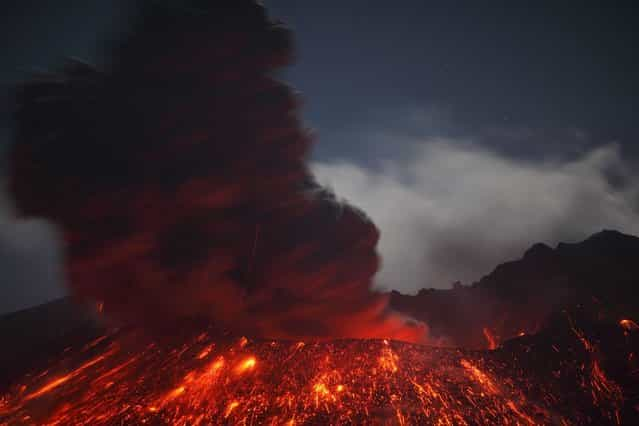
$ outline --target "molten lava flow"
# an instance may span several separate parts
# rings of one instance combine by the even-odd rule
[[[495,356],[499,351],[483,352],[436,348],[383,340],[346,340],[327,342],[250,341],[244,338],[236,342],[216,342],[206,333],[183,343],[166,348],[152,343],[132,351],[131,341],[139,340],[134,331],[106,335],[75,351],[65,352],[65,357],[42,373],[27,377],[0,399],[0,424],[106,425],[117,424],[173,424],[177,425],[234,424],[356,424],[382,422],[401,424],[577,424],[583,419],[577,406],[569,410],[562,406],[561,393],[554,388],[553,380],[526,374],[516,365],[502,362]],[[596,362],[583,383],[592,394],[594,404],[612,413],[621,396],[618,386],[607,377]],[[554,399],[540,398],[529,395],[528,389],[555,395]]]
[[[86,362],[71,372],[56,378],[31,393],[27,394],[24,398],[25,402],[44,395],[52,391],[80,374],[85,370],[98,363],[104,360],[114,353],[115,347],[103,354],[98,356]]]

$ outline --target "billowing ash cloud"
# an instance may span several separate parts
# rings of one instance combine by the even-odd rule
[[[552,244],[562,241],[577,241],[603,229],[616,229],[630,233],[639,233],[639,179],[624,162],[616,145],[603,146],[569,161],[523,161],[510,158],[485,148],[470,147],[460,141],[432,138],[417,146],[413,156],[389,161],[378,169],[366,168],[346,161],[318,163],[313,167],[320,183],[332,186],[337,193],[360,206],[369,213],[381,231],[380,251],[383,259],[382,268],[376,279],[377,286],[413,293],[421,288],[446,288],[459,279],[468,284],[488,273],[499,263],[520,257],[532,243],[540,241]]]
[[[153,324],[169,324],[179,318],[210,318],[223,329],[269,337],[388,337],[409,340],[422,340],[424,331],[388,311],[385,298],[368,290],[379,263],[377,252],[378,230],[362,212],[336,200],[332,194],[315,183],[305,161],[312,140],[298,119],[298,99],[287,86],[272,77],[272,72],[291,61],[291,36],[286,29],[267,20],[264,9],[251,1],[194,2],[189,10],[148,7],[127,39],[115,46],[113,63],[105,73],[72,61],[63,72],[24,85],[17,93],[18,144],[13,154],[11,189],[24,216],[45,216],[63,228],[68,247],[68,271],[73,294],[83,300],[104,302],[104,311],[123,320]]]

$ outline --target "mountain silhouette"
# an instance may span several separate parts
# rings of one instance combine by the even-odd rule
[[[611,317],[636,317],[639,312],[639,303],[634,295],[639,281],[639,238],[611,230],[603,230],[578,243],[559,243],[554,249],[543,243],[534,244],[526,251],[521,259],[500,264],[490,273],[468,287],[458,283],[450,289],[422,289],[415,295],[404,295],[394,291],[390,292],[391,307],[396,310],[428,324],[434,337],[448,344],[475,347],[486,347],[488,334],[500,341],[517,335],[538,332],[551,314],[580,305],[596,305]]]

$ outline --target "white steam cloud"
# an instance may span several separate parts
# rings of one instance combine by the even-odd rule
[[[380,250],[384,265],[376,280],[378,287],[412,293],[423,287],[446,288],[454,281],[473,282],[504,261],[519,257],[531,244],[540,241],[550,244],[581,239],[602,229],[614,229],[629,233],[639,234],[639,214],[636,203],[639,179],[628,171],[616,145],[605,145],[568,162],[552,161],[530,162],[508,158],[486,149],[459,144],[454,141],[438,139],[422,144],[410,159],[388,161],[378,169],[366,168],[347,161],[314,164],[313,169],[320,183],[332,187],[337,194],[367,212],[381,230]]]

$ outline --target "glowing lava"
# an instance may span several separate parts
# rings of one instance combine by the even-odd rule
[[[490,329],[486,327],[485,326],[482,330],[487,343],[487,347],[489,350],[493,350],[497,348],[498,344],[496,339]]]
[[[633,332],[639,330],[639,326],[637,323],[630,319],[624,319],[620,320],[619,324],[625,331],[629,332]]]
[[[165,348],[152,343],[132,351],[130,342],[138,340],[133,331],[100,338],[76,351],[68,351],[66,357],[42,373],[27,377],[0,399],[0,424],[98,425],[147,424],[201,425],[210,424],[441,424],[573,424],[582,420],[579,413],[561,408],[561,399],[538,399],[526,391],[533,388],[541,392],[559,394],[550,380],[525,376],[521,369],[498,360],[497,351],[485,352],[435,348],[384,340],[345,340],[326,342],[251,341],[245,338],[234,342],[215,342],[205,333],[185,343]],[[584,380],[598,407],[614,409],[621,395],[617,385],[606,377],[596,362]]]

